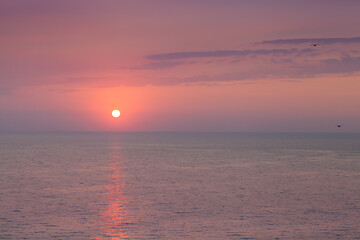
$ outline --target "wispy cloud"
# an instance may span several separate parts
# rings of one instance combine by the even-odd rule
[[[208,51],[203,51],[181,52],[176,52],[157,54],[150,55],[146,56],[147,59],[152,60],[177,60],[181,59],[204,58],[211,58],[234,57],[248,56],[261,55],[272,55],[285,56],[293,54],[309,53],[314,50],[309,48],[303,49],[291,48],[293,49],[257,49],[253,50],[249,49],[243,50],[230,50]]]
[[[328,51],[320,51],[319,48],[286,46],[274,47],[270,44],[292,44],[311,43],[315,42],[320,44],[343,43],[360,43],[360,38],[322,38],[282,39],[259,42],[265,46],[238,50],[189,51],[167,52],[145,56],[142,63],[131,68],[122,67],[117,65],[117,57],[106,61],[95,61],[84,59],[69,61],[58,56],[34,59],[29,56],[18,58],[0,58],[1,65],[0,94],[10,94],[12,90],[24,86],[48,85],[52,88],[51,92],[62,94],[69,93],[83,86],[92,87],[137,86],[144,86],[149,85],[160,86],[186,84],[217,84],[223,82],[239,81],[256,83],[260,80],[283,79],[296,80],[314,77],[321,75],[344,74],[349,74],[360,71],[360,57],[355,44],[345,49],[335,47]],[[148,74],[148,70],[157,70],[156,74]]]
[[[332,44],[341,43],[345,44],[354,43],[360,43],[360,37],[353,37],[351,38],[308,38],[288,39],[280,39],[270,40],[259,42],[262,44],[274,44],[278,45],[285,44],[301,44],[308,43],[327,44]]]
[[[151,62],[137,67],[131,68],[134,69],[140,69],[147,70],[145,69],[154,70],[158,70],[172,68],[177,66],[186,64],[191,63],[195,63],[192,61],[193,62],[177,61],[158,61],[154,62]]]
[[[155,85],[168,85],[191,84],[205,84],[205,85],[224,82],[240,82],[247,83],[251,82],[255,83],[260,80],[273,79],[285,79],[296,82],[303,79],[333,74],[350,74],[360,71],[360,57],[354,57],[347,56],[340,58],[329,58],[315,61],[311,63],[306,63],[288,62],[288,68],[276,68],[275,64],[268,67],[260,68],[256,71],[247,70],[221,73],[212,75],[208,74],[200,74],[182,78],[178,77],[162,77],[149,79],[146,84]]]
[[[54,93],[62,94],[71,93],[78,92],[78,89],[64,89],[61,88],[57,89],[52,89],[48,90],[49,92]]]

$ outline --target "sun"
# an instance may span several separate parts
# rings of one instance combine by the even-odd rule
[[[112,115],[114,118],[118,118],[120,115],[120,111],[118,110],[114,110],[112,111]]]

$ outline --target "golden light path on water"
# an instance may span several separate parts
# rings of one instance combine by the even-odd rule
[[[108,204],[104,219],[105,225],[105,235],[110,239],[116,240],[125,239],[129,239],[129,238],[125,231],[124,227],[126,215],[126,211],[125,207],[126,199],[123,193],[123,189],[125,188],[124,175],[118,151],[118,147],[113,147],[112,150],[111,161],[109,165],[109,169],[111,172],[111,178],[112,184],[108,188],[108,196],[106,196],[107,204]]]

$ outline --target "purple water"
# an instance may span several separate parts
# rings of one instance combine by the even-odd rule
[[[360,134],[273,134],[179,133],[91,133],[4,134],[0,135],[0,239],[360,239]]]

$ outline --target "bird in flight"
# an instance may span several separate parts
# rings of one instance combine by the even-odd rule
[[[315,43],[311,45],[315,47],[318,46],[320,45],[318,43]]]
[[[339,128],[343,125],[337,125],[338,129]]]

